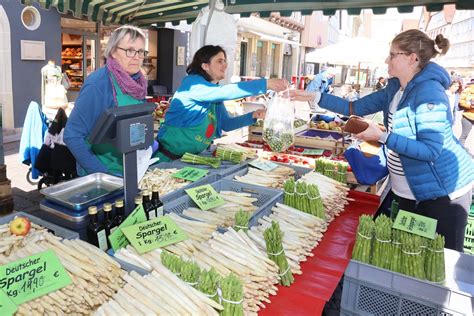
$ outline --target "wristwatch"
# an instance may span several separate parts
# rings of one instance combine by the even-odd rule
[[[390,133],[384,132],[383,132],[378,141],[379,143],[384,144],[385,144],[388,138],[389,134]]]

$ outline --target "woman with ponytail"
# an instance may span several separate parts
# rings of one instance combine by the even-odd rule
[[[145,49],[145,35],[140,29],[133,26],[125,25],[115,30],[111,35],[104,53],[106,61],[105,66],[92,73],[87,79],[82,87],[69,118],[65,129],[64,140],[70,150],[76,159],[78,167],[78,174],[82,175],[100,172],[119,175],[123,173],[122,156],[113,146],[104,144],[98,145],[91,145],[88,141],[89,135],[99,118],[106,109],[117,106],[124,106],[144,103],[147,90],[147,82],[140,68],[148,53]]]
[[[472,186],[474,179],[474,168],[472,160],[454,135],[451,127],[452,117],[448,98],[445,91],[450,85],[450,76],[444,68],[430,60],[436,56],[445,54],[449,48],[449,41],[440,34],[433,40],[420,30],[409,30],[399,34],[392,41],[387,61],[390,78],[385,88],[353,102],[348,101],[328,94],[310,93],[303,91],[291,91],[292,97],[302,101],[313,101],[321,107],[346,115],[354,114],[361,116],[383,111],[386,132],[382,131],[375,123],[371,122],[366,130],[355,136],[364,141],[377,141],[385,145],[392,191],[401,209],[437,219],[437,233],[445,235],[445,247],[463,252],[464,233],[472,197]]]

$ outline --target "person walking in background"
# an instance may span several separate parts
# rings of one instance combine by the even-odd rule
[[[459,107],[463,112],[461,121],[462,129],[460,139],[461,144],[465,145],[465,143],[472,129],[472,125],[474,124],[474,83],[466,87],[461,93],[459,101]]]
[[[393,193],[401,209],[432,218],[437,219],[437,232],[445,237],[445,247],[462,253],[468,212],[472,201],[472,186],[474,179],[474,162],[454,136],[449,118],[450,105],[445,90],[449,87],[451,80],[447,70],[430,60],[439,54],[444,55],[449,50],[449,41],[440,34],[433,40],[420,30],[409,30],[399,34],[392,40],[389,55],[386,59],[390,78],[385,88],[352,102],[331,95],[291,89],[290,94],[294,99],[301,101],[312,101],[321,107],[345,115],[355,114],[361,116],[383,111],[386,132],[382,131],[375,122],[369,121],[369,128],[355,136],[364,141],[375,141],[385,145],[387,152],[387,161]],[[465,104],[472,112],[473,106],[472,99],[465,95]]]
[[[318,75],[314,76],[313,80],[310,82],[306,88],[306,91],[316,91],[322,93],[332,93],[333,91],[332,83],[336,74],[335,68],[331,67],[330,67],[318,74]]]
[[[450,85],[448,89],[446,91],[447,96],[448,96],[450,107],[450,112],[452,115],[452,124],[453,128],[460,115],[457,113],[459,110],[459,101],[460,93],[462,89],[462,87],[459,82],[460,81],[454,80],[453,80]],[[460,122],[460,117],[459,120]]]
[[[386,81],[384,77],[379,77],[377,82],[375,86],[375,91],[378,91],[382,89],[386,86]]]

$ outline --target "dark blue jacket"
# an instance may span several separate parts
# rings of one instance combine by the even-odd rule
[[[432,199],[447,195],[470,184],[474,181],[474,165],[471,158],[453,134],[451,125],[452,117],[450,110],[449,101],[445,91],[449,86],[450,78],[445,69],[435,63],[429,63],[408,83],[393,118],[393,126],[386,143],[386,147],[398,153],[408,182],[412,192],[418,201]],[[388,113],[391,101],[400,87],[399,80],[394,78],[389,80],[386,88],[371,94],[353,103],[354,114],[361,116],[383,111],[384,115],[384,123],[387,127]],[[329,95],[323,94],[319,103],[321,107],[349,116],[349,102],[340,98]]]

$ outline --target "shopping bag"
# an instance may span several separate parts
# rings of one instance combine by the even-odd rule
[[[362,142],[356,141],[345,151],[344,155],[351,167],[358,184],[370,185],[374,184],[388,175],[387,161],[386,160],[385,146],[381,144],[369,142]]]
[[[294,143],[294,129],[293,124],[295,116],[294,113],[294,106],[289,97],[288,92],[282,96],[275,93],[268,103],[263,129],[263,139],[269,146],[272,151],[276,152],[280,152],[284,151]]]

